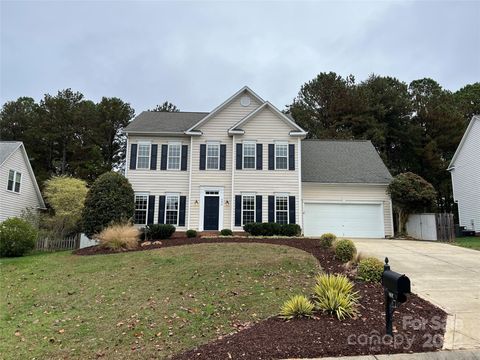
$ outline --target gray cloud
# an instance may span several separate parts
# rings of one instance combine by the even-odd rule
[[[32,96],[38,100],[44,95],[70,86],[96,101],[102,96],[117,96],[131,103],[137,113],[167,99],[175,103],[183,110],[209,111],[242,86],[247,85],[281,108],[292,100],[302,84],[323,71],[334,71],[342,75],[353,74],[361,81],[371,73],[395,76],[407,82],[420,77],[432,77],[449,89],[454,90],[480,79],[480,2],[465,2],[236,2],[1,2],[1,66],[0,102],[12,100],[20,96]]]

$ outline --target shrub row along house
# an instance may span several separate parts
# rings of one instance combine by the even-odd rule
[[[387,187],[392,178],[370,141],[328,141],[304,140],[307,134],[294,120],[260,97],[248,87],[244,87],[209,113],[195,112],[142,112],[125,129],[128,141],[126,175],[135,190],[135,224],[142,225],[156,223],[174,224],[178,230],[194,229],[202,231],[214,231],[227,228],[240,232],[245,224],[253,222],[295,223],[301,226],[306,236],[314,236],[329,232],[342,236],[382,238],[393,235],[392,206]]]

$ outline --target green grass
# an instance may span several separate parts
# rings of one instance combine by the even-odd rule
[[[157,250],[98,256],[75,256],[67,252],[40,254],[14,259],[0,259],[0,359],[57,359],[61,358],[80,359],[101,357],[101,359],[123,359],[164,358],[234,331],[238,325],[256,321],[278,314],[281,304],[293,294],[309,292],[314,282],[313,275],[319,271],[317,261],[309,254],[292,248],[262,244],[201,244],[190,246],[174,247]]]
[[[455,245],[476,250],[480,250],[480,237],[459,237],[461,238],[456,238],[455,242],[453,244]]]

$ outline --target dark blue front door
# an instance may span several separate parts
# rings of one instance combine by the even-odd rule
[[[219,196],[205,196],[204,201],[204,230],[219,230]]]

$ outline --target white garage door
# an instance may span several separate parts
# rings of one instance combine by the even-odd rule
[[[381,204],[356,204],[350,203],[346,204],[322,203],[306,203],[304,206],[304,232],[305,236],[318,236],[324,233],[333,233],[338,236],[345,237],[357,237],[364,238],[368,237],[375,238],[384,238],[384,229],[382,209]]]

